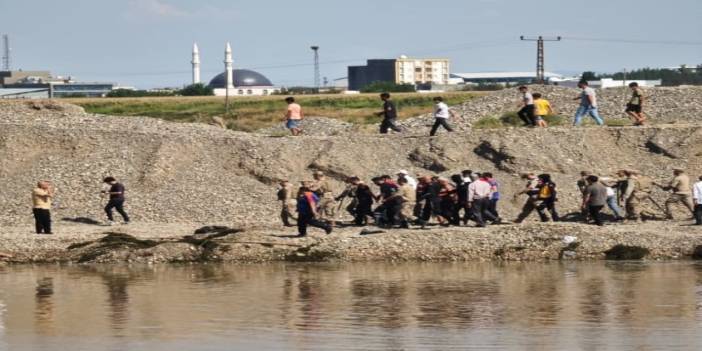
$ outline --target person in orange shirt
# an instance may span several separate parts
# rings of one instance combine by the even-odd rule
[[[290,130],[293,136],[298,136],[302,134],[302,129],[300,124],[304,116],[301,106],[299,104],[295,103],[295,99],[292,97],[287,97],[285,100],[288,105],[287,110],[285,116],[286,124],[286,128]]]
[[[547,123],[545,120],[545,116],[554,114],[554,112],[549,101],[542,98],[542,95],[539,93],[534,93],[533,96],[534,100],[535,112],[536,119],[535,117],[536,126],[543,127],[547,127]]]

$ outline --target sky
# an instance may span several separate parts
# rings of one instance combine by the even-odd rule
[[[668,67],[683,64],[702,64],[702,2],[698,0],[578,0],[517,1],[513,0],[406,0],[398,1],[358,0],[349,1],[321,0],[273,1],[258,0],[0,0],[0,33],[10,35],[13,69],[49,70],[55,75],[71,76],[81,81],[107,81],[140,88],[179,87],[191,83],[191,53],[193,41],[200,46],[203,82],[223,71],[224,46],[228,40],[232,45],[235,68],[256,69],[279,86],[312,85],[314,76],[312,44],[320,46],[321,76],[332,80],[346,76],[346,66],[363,64],[369,58],[394,58],[404,54],[413,57],[446,57],[451,59],[451,72],[532,71],[536,64],[536,43],[519,41],[519,36],[563,36],[562,42],[546,42],[546,71],[568,73],[587,71],[609,72],[646,67]]]

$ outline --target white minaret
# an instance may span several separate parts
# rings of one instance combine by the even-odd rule
[[[231,47],[229,42],[226,43],[225,52],[225,61],[224,59],[226,74],[226,85],[227,89],[232,89],[234,88],[233,83],[233,70],[232,66],[233,62],[232,57],[232,52]]]
[[[193,44],[192,57],[192,83],[195,84],[201,83],[200,74],[200,60],[199,51],[198,47],[196,43]]]

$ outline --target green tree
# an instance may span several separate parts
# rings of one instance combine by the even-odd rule
[[[214,89],[201,83],[198,83],[187,86],[179,91],[179,95],[186,96],[210,96],[214,95]]]
[[[411,84],[397,84],[393,82],[376,81],[372,83],[361,89],[361,92],[366,93],[371,93],[394,92],[415,92],[416,90],[415,86]]]
[[[581,78],[583,80],[591,81],[599,79],[596,73],[591,71],[586,71],[582,73]]]

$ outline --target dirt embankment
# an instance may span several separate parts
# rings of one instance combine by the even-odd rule
[[[73,108],[29,106],[23,102],[11,103],[1,102],[0,107],[0,181],[4,185],[0,197],[0,225],[25,228],[28,237],[32,222],[29,193],[38,179],[50,179],[58,189],[53,218],[89,222],[103,219],[102,207],[105,201],[99,194],[102,176],[113,175],[127,185],[128,209],[135,223],[151,226],[161,223],[181,223],[188,229],[191,223],[222,223],[247,230],[241,236],[250,241],[280,230],[251,230],[260,227],[269,228],[278,221],[275,186],[278,179],[304,180],[314,170],[325,170],[339,191],[346,176],[357,175],[364,179],[405,169],[413,173],[450,175],[468,169],[494,172],[505,196],[499,207],[504,218],[512,219],[522,203],[507,199],[523,185],[516,175],[520,170],[551,173],[560,187],[560,208],[563,215],[577,211],[579,199],[575,186],[578,172],[584,169],[606,176],[621,168],[636,168],[662,181],[669,179],[673,166],[686,167],[691,175],[702,174],[702,126],[694,124],[679,124],[639,128],[576,128],[472,130],[437,137],[356,135],[291,137],[272,137],[234,132],[204,125],[168,123],[152,118],[106,116],[87,114]],[[351,236],[329,237],[330,252],[338,252],[346,259],[381,257],[404,259],[420,258],[420,252],[432,252],[431,257],[466,259],[495,257],[483,254],[500,245],[502,227],[483,232],[467,229],[451,229],[420,236],[399,231],[361,239]],[[47,242],[58,242],[65,246],[45,246],[61,258],[67,246],[97,239],[105,230],[101,229],[88,238],[42,238],[30,244],[13,244],[15,234],[4,238],[0,251],[9,251],[16,257],[24,252],[30,257]],[[699,232],[684,230],[676,237],[686,244],[667,243],[664,233],[671,229],[666,222],[648,226],[652,253],[659,246],[669,248],[661,257],[674,257],[670,252],[691,251]],[[583,237],[590,235],[591,227],[536,226],[514,232],[519,242],[540,233],[562,237],[572,231],[581,232]],[[288,245],[235,244],[253,253],[234,250],[231,258],[252,255],[265,246],[263,257],[290,257]],[[361,245],[343,246],[352,242],[373,243],[377,239],[378,252],[361,255]],[[634,226],[618,233],[623,242],[640,234]],[[196,244],[173,241],[196,256],[201,254]],[[591,231],[605,239],[610,232],[608,228]],[[481,254],[470,254],[481,245],[491,248]],[[654,196],[660,201],[667,195],[658,189]],[[324,249],[325,239],[309,250]],[[404,248],[402,242],[418,245]],[[678,218],[688,215],[680,210]]]

